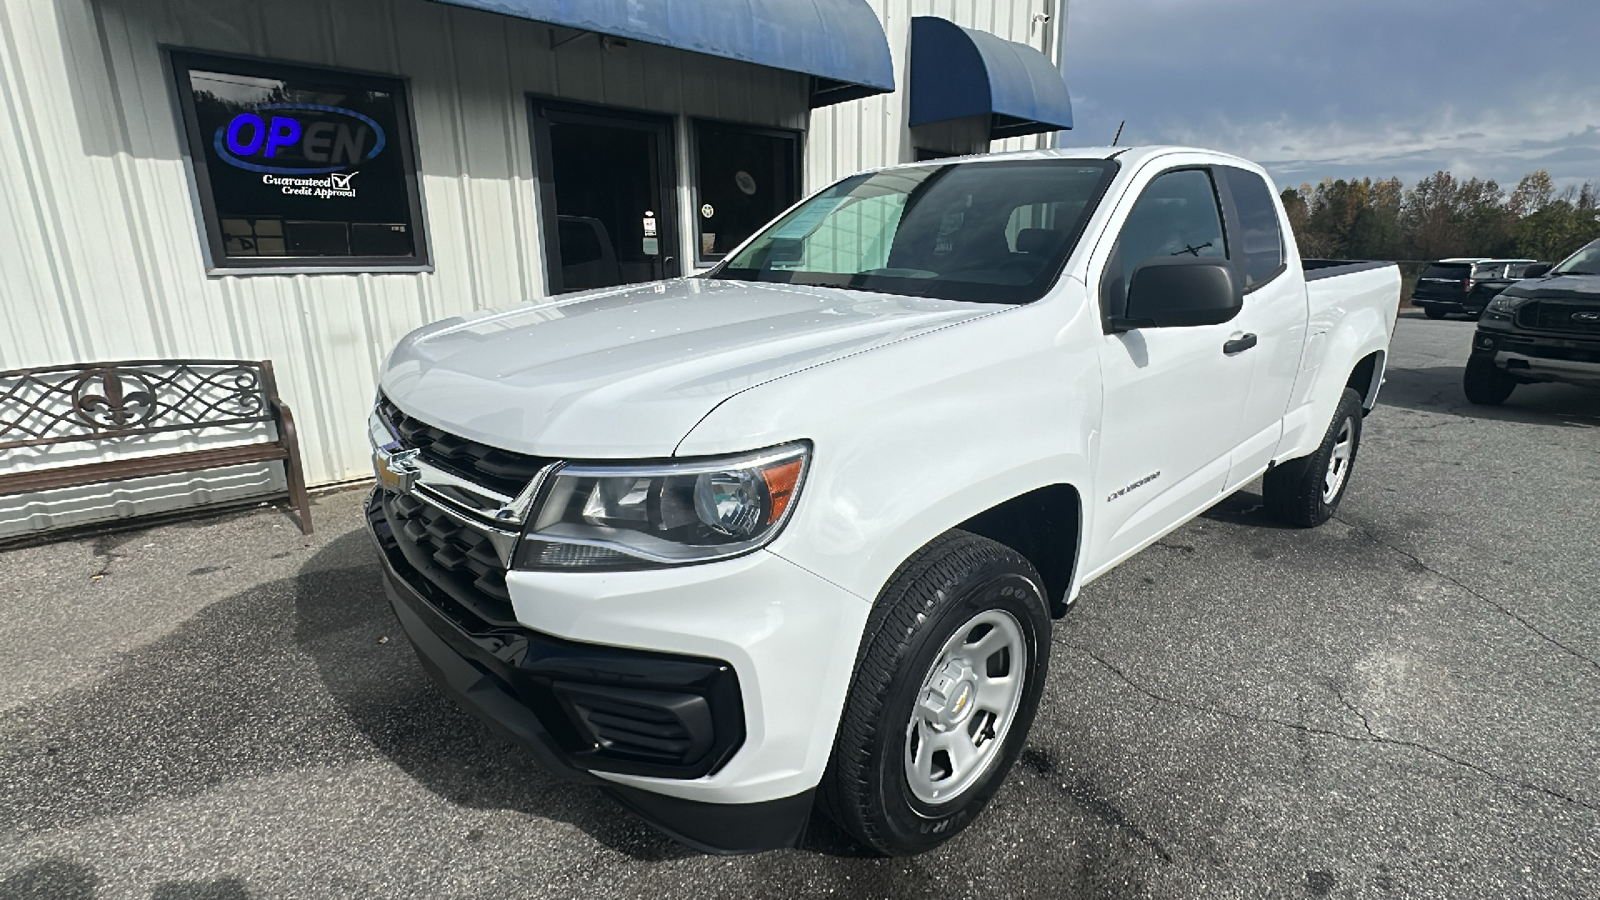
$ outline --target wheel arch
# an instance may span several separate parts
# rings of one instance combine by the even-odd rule
[[[1079,491],[1072,484],[1058,483],[1040,487],[997,504],[959,523],[955,528],[988,538],[1013,549],[1029,561],[1042,577],[1052,616],[1058,619],[1065,614],[1071,603],[1072,587],[1082,550],[1083,508]]]
[[[1327,335],[1313,334],[1314,350],[1296,382],[1294,397],[1285,418],[1284,436],[1274,457],[1276,465],[1309,454],[1319,445],[1344,389],[1351,388],[1361,394],[1363,412],[1369,412],[1375,405],[1385,372],[1389,333],[1377,310],[1372,308],[1352,309]]]
[[[1345,386],[1356,390],[1362,397],[1362,405],[1364,414],[1369,412],[1374,408],[1384,377],[1387,353],[1383,350],[1376,350],[1358,360],[1352,369]]]

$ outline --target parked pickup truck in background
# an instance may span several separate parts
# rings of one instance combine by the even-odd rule
[[[994,795],[1023,746],[1045,684],[1052,626],[1088,583],[1262,474],[1266,508],[1295,526],[1323,523],[1342,499],[1381,380],[1400,295],[1394,265],[1321,263],[1307,271],[1264,170],[1240,158],[1180,147],[1036,151],[903,166],[848,177],[798,205],[703,276],[596,292],[434,324],[404,338],[387,362],[370,424],[378,482],[367,508],[393,607],[425,667],[456,700],[525,744],[552,773],[604,787],[623,804],[682,841],[706,850],[741,853],[795,844],[815,806],[879,853],[920,853],[959,833]]]
[[[1428,318],[1441,319],[1452,313],[1476,317],[1480,315],[1491,299],[1509,285],[1524,277],[1527,270],[1539,263],[1525,259],[1474,259],[1445,259],[1429,265],[1420,276],[1411,297],[1412,304],[1423,309]]]
[[[1504,402],[1519,383],[1560,382],[1600,388],[1600,241],[1594,241],[1547,271],[1528,270],[1532,277],[1509,286],[1489,303],[1478,325],[1464,377],[1464,389],[1468,400],[1476,404],[1496,405]]]

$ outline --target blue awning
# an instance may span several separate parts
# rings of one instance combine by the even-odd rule
[[[911,127],[979,115],[990,115],[992,139],[1069,129],[1073,126],[1070,95],[1061,73],[1043,53],[1024,44],[1008,41],[983,31],[966,29],[938,16],[912,18],[910,73],[910,123]]]
[[[564,0],[434,0],[449,5],[476,9],[805,74],[813,76],[812,107],[821,106],[895,90],[892,60],[882,25],[865,0]]]

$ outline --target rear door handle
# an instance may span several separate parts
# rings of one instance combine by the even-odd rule
[[[1258,342],[1257,336],[1251,332],[1240,337],[1226,341],[1223,348],[1225,355],[1236,355],[1256,346]]]

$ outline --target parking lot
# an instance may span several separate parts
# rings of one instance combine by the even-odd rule
[[[1505,408],[1468,407],[1459,387],[1472,324],[1402,319],[1379,409],[1369,418],[1353,483],[1336,520],[1313,532],[1280,528],[1257,511],[1258,493],[1240,493],[1084,590],[1079,607],[1056,627],[1047,696],[1022,760],[992,806],[969,831],[926,857],[871,859],[823,822],[814,822],[803,849],[735,859],[696,855],[631,819],[597,790],[559,783],[434,691],[391,619],[358,514],[361,490],[321,496],[315,537],[304,539],[281,509],[263,509],[0,552],[0,896],[215,898],[330,896],[726,897],[802,896],[923,897],[1600,897],[1600,393],[1561,386],[1520,387]]]

